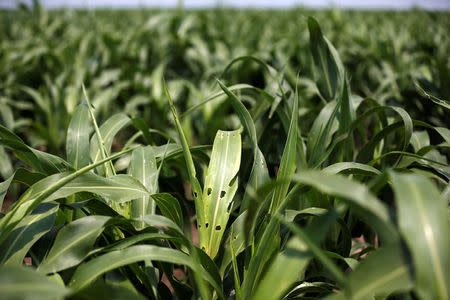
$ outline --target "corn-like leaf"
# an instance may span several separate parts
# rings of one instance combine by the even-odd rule
[[[325,236],[336,217],[333,212],[327,216],[311,224],[305,231],[297,229],[301,234],[295,233],[297,235],[288,242],[285,249],[276,256],[257,288],[252,299],[280,299],[286,292],[289,287],[296,281],[298,277],[304,270],[309,262],[314,256],[314,254],[320,253],[320,249],[314,244],[321,241]],[[316,251],[311,251],[312,247]],[[277,285],[276,289],[272,288]],[[290,226],[295,227],[295,225]]]
[[[99,133],[101,136],[101,141],[104,143],[101,146],[99,140],[96,135],[92,136],[90,143],[90,156],[93,163],[95,163],[103,159],[108,156],[115,136],[122,128],[130,124],[131,120],[129,117],[123,114],[116,114],[111,117],[103,124],[99,128]],[[107,174],[105,167],[99,166],[96,170],[101,174]],[[106,152],[105,155],[102,155],[103,147]],[[107,173],[111,175],[114,173]]]
[[[89,192],[97,194],[112,202],[119,203],[127,202],[149,194],[145,187],[137,180],[133,177],[122,174],[106,178],[91,173],[80,176],[56,191],[45,199],[45,203],[59,198],[63,198],[79,192]],[[31,188],[34,190],[27,192],[27,194],[35,194],[41,187],[45,186],[46,182],[39,182]]]
[[[402,174],[391,172],[390,173],[398,210],[398,221],[401,233],[402,233],[411,252],[414,264],[415,276],[418,294],[424,299],[449,299],[450,295],[449,287],[450,273],[450,258],[448,247],[450,242],[449,235],[449,220],[447,212],[447,203],[441,196],[438,191],[428,179],[416,174]]]
[[[40,239],[45,234],[53,227],[56,215],[58,209],[58,205],[52,204],[41,204],[30,215],[25,217],[21,221],[0,247],[0,258],[1,262],[6,264],[21,265],[25,256],[36,241]]]
[[[233,243],[233,251],[235,256],[239,255],[243,251],[244,251],[246,247],[245,240],[244,227],[244,223],[247,213],[246,211],[238,216],[231,226],[229,232],[230,243],[225,244],[225,250],[220,267],[220,270],[222,274],[226,271],[225,270],[232,261],[233,254],[231,248],[231,240]]]
[[[38,271],[45,273],[52,273],[60,271],[79,264],[87,255],[92,248],[96,240],[104,228],[103,227],[110,217],[102,216],[89,216],[74,221],[64,227],[60,230],[50,251],[44,260],[39,266]]]
[[[183,228],[183,217],[181,208],[179,203],[177,199],[169,194],[165,193],[161,193],[157,194],[152,194],[151,197],[156,203],[162,214],[173,221],[181,228]]]
[[[91,128],[89,120],[89,112],[88,108],[86,104],[80,104],[75,111],[70,122],[67,134],[66,143],[66,148],[67,160],[75,169],[79,169],[89,164],[90,160],[89,153],[89,136]]]
[[[74,172],[67,172],[55,174],[39,181],[32,186],[17,202],[12,210],[4,217],[0,221],[0,243],[4,241],[16,225],[20,222],[22,218],[30,213],[35,208],[49,197],[67,184],[101,164],[118,157],[133,150],[132,148],[115,154],[94,164],[85,167]],[[77,188],[72,188],[71,191],[66,191],[66,195],[62,194],[61,197],[67,196],[80,191],[85,190],[83,186]],[[141,187],[141,190],[134,188],[131,189],[142,194],[145,190],[140,183],[136,184]],[[102,190],[110,193],[107,187]],[[116,189],[123,193],[123,188]]]
[[[308,21],[308,27],[310,35],[310,46],[315,65],[315,77],[318,88],[322,96],[328,101],[334,100],[342,92],[343,80],[343,66],[336,51],[330,42],[323,36],[319,25],[315,19],[309,16]]]
[[[161,227],[163,226],[176,232],[180,234],[180,236],[184,236],[182,228],[180,227],[174,222],[170,219],[164,216],[158,215],[154,214],[156,215],[147,215],[139,219],[146,223],[148,225],[156,227]]]
[[[374,296],[386,296],[396,292],[405,292],[409,290],[413,287],[413,282],[410,273],[410,268],[404,260],[400,246],[392,246],[378,250],[364,259],[350,275],[347,280],[347,286],[343,292],[326,298],[327,300],[348,299],[362,300],[365,299],[373,299]]]
[[[199,182],[196,176],[196,172],[195,167],[189,147],[188,143],[185,136],[181,125],[179,119],[176,109],[173,103],[165,81],[164,82],[164,87],[167,98],[170,106],[177,130],[180,140],[183,153],[185,160],[190,182],[192,187],[193,197],[194,197],[197,220],[197,226],[199,234],[199,241],[206,241],[210,237],[205,233],[208,233],[204,230],[200,230],[200,225],[205,223],[205,211],[204,204],[202,200],[202,190]],[[201,242],[206,245],[207,242]]]
[[[332,175],[316,171],[309,171],[299,174],[295,174],[292,179],[295,182],[309,185],[324,193],[331,194],[342,198],[342,200],[349,201],[354,209],[376,230],[380,233],[387,243],[398,243],[398,235],[390,220],[388,208],[369,191],[367,187],[354,181],[338,175]]]
[[[298,116],[298,99],[294,98],[294,102],[288,134],[283,153],[277,178],[287,178],[294,174],[296,167],[296,150],[298,130],[297,124]],[[269,209],[269,213],[273,214],[277,209],[281,202],[284,200],[289,188],[290,182],[286,182],[277,186],[274,191],[270,208]]]
[[[199,269],[190,257],[186,254],[177,250],[150,245],[136,245],[123,250],[119,250],[108,253],[93,259],[78,268],[70,281],[69,286],[70,287],[75,290],[80,290],[85,287],[99,276],[104,273],[122,266],[149,259],[152,260],[185,265],[196,271],[207,281],[211,284],[220,295],[222,294],[221,289],[210,275],[203,269]],[[223,299],[223,295],[219,298]]]
[[[0,176],[4,178],[2,179],[7,179],[14,171],[12,164],[12,162],[10,158],[6,152],[4,147],[0,146]]]
[[[401,151],[405,151],[409,144],[412,136],[413,130],[413,123],[411,118],[407,112],[403,109],[399,107],[383,106],[379,106],[367,112],[371,114],[377,112],[392,111],[398,114],[402,120],[403,130],[403,142],[399,150]],[[358,160],[361,162],[366,162],[373,156],[373,152],[377,144],[382,140],[390,133],[394,130],[398,128],[398,124],[392,124],[386,127],[374,136],[364,147],[358,155]]]
[[[219,249],[221,240],[226,227],[233,204],[234,196],[236,192],[238,183],[237,174],[239,170],[241,157],[241,137],[239,131],[218,131],[215,138],[209,166],[206,175],[202,199],[205,211],[205,224],[199,224],[199,230],[205,231],[208,237],[207,241],[200,240],[200,247],[210,256],[214,258]]]
[[[14,177],[14,174],[12,175],[4,181],[0,183],[0,207],[2,207],[4,198],[5,198],[7,192],[12,181]]]
[[[320,158],[322,158],[323,154],[326,153],[327,148],[330,144],[332,135],[338,130],[336,115],[339,107],[336,101],[333,101],[326,104],[316,118],[308,135],[307,144],[308,165],[314,168],[318,162],[321,162]]]
[[[252,167],[245,194],[242,202],[240,211],[243,212],[248,208],[249,202],[249,198],[248,191],[255,190],[266,182],[269,178],[267,166],[264,156],[257,143],[257,138],[255,125],[248,111],[242,103],[231,90],[229,90],[221,81],[217,81],[219,85],[228,96],[236,113],[238,116],[243,127],[249,136],[254,154],[254,158]]]
[[[138,179],[149,192],[151,194],[157,193],[158,189],[158,171],[154,152],[151,146],[136,148],[132,153],[129,172],[134,178]],[[136,199],[131,202],[130,207],[131,218],[139,218],[145,215],[155,213],[155,203],[148,195],[144,195],[140,198]]]
[[[354,151],[353,139],[353,135],[349,131],[351,124],[356,118],[356,111],[353,103],[352,98],[350,87],[349,80],[345,77],[342,95],[339,102],[339,114],[338,118],[339,120],[339,124],[338,135],[349,133],[349,136],[344,144],[340,154],[344,160],[349,161],[353,159],[352,155]]]
[[[70,289],[67,288],[42,274],[35,272],[32,268],[28,268],[16,266],[2,266],[0,269],[0,288],[2,292],[2,298],[7,299],[39,300],[42,299],[60,299],[70,293]]]
[[[398,233],[391,222],[388,210],[384,203],[380,201],[363,185],[339,175],[333,175],[318,171],[303,171],[302,173],[293,175],[290,181],[300,184],[313,187],[322,193],[339,197],[344,201],[350,204],[366,223],[373,227],[387,244],[392,244],[397,245],[399,240]],[[265,253],[272,241],[274,232],[276,232],[278,222],[276,218],[272,218],[266,227],[256,250],[249,265],[247,276],[244,280],[243,287],[244,297],[249,297],[254,290],[257,272],[261,267]],[[279,185],[283,184],[282,180],[263,185],[264,193],[268,193]],[[283,211],[288,200],[286,199],[280,206],[277,211]],[[293,195],[289,194],[287,198]]]
[[[11,150],[19,159],[27,164],[37,171],[46,174],[52,174],[56,173],[61,172],[70,167],[70,164],[69,164],[61,158],[51,154],[37,150],[33,148],[28,146],[24,143],[22,139],[5,127],[0,124],[0,144]]]
[[[348,172],[352,174],[361,174],[380,175],[381,173],[380,171],[375,168],[368,165],[358,163],[350,162],[340,162],[326,167],[326,168],[322,169],[322,171],[330,174],[337,174],[343,172]]]

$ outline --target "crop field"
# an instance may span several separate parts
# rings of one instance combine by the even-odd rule
[[[135,10],[47,11],[36,3],[34,7],[0,12],[0,299],[275,299],[423,299],[450,299],[450,164],[450,12],[306,10],[267,11],[219,9],[199,11],[173,10]]]

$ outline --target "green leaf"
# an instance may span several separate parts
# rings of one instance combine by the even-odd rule
[[[232,210],[234,197],[238,185],[237,174],[239,170],[241,158],[241,137],[239,131],[222,131],[218,130],[214,142],[209,166],[207,170],[206,175],[202,199],[204,207],[205,217],[205,223],[198,224],[199,230],[206,232],[207,240],[199,239],[199,245],[210,257],[214,258],[219,250],[221,240],[227,224],[229,216]]]
[[[114,243],[108,245],[102,248],[98,248],[90,252],[89,255],[92,255],[100,253],[113,251],[117,250],[121,250],[143,241],[160,240],[162,239],[170,241],[179,242],[184,245],[188,246],[188,241],[178,236],[162,233],[139,233],[141,234],[134,235],[127,238],[122,239]],[[152,223],[156,225],[156,222]]]
[[[66,146],[67,160],[75,169],[79,169],[89,164],[90,159],[89,154],[89,136],[91,129],[89,119],[89,112],[88,108],[86,104],[80,104],[75,111],[73,115],[70,123],[68,129],[66,140]]]
[[[441,106],[449,110],[450,110],[450,101],[443,99],[441,99],[425,91],[420,85],[417,80],[414,80],[414,85],[415,83],[416,88],[420,94],[424,97]]]
[[[221,96],[226,95],[225,91],[220,91],[208,97],[200,103],[195,105],[191,107],[183,113],[180,117],[181,119],[191,114],[196,110],[203,106],[207,103],[213,100],[217,99],[221,99]],[[244,89],[251,89],[255,90],[269,98],[271,97],[268,93],[263,90],[260,89],[248,84],[237,84],[228,87],[226,88],[230,91],[236,91]]]
[[[405,258],[399,246],[395,247],[388,247],[377,250],[373,253],[369,254],[348,277],[347,287],[343,292],[344,299],[373,299],[374,296],[382,296],[397,292],[405,292],[409,290],[414,286],[410,274],[409,266],[404,261]]]
[[[297,134],[298,106],[298,99],[294,97],[294,102],[288,134],[283,153],[278,174],[276,179],[283,178],[288,178],[295,172],[296,166],[296,156]],[[276,186],[274,191],[269,212],[270,214],[274,214],[280,204],[284,200],[289,188],[290,183],[289,181],[282,184]]]
[[[385,204],[379,200],[369,191],[367,187],[357,182],[339,175],[333,175],[318,171],[305,171],[300,174],[294,174],[292,180],[298,183],[310,185],[322,193],[328,194],[340,197],[344,201],[350,204],[353,209],[365,220],[367,224],[373,227],[387,243],[397,243],[398,239],[398,234],[390,220],[389,211]]]
[[[29,170],[23,168],[19,168],[15,171],[13,181],[14,182],[20,183],[29,186],[31,186],[40,180],[44,179],[45,175],[41,173],[34,172],[30,172]]]
[[[0,183],[0,208],[2,207],[4,198],[5,198],[7,192],[12,181],[14,177],[14,174],[7,179],[3,182]]]
[[[96,163],[85,167],[74,172],[66,172],[53,175],[46,178],[38,182],[25,192],[19,200],[15,204],[14,208],[4,217],[0,221],[0,244],[8,236],[13,229],[21,220],[21,219],[32,211],[41,203],[64,186],[82,175],[88,172],[97,166],[127,153],[133,149],[131,148],[115,154]],[[139,182],[138,185],[142,186]],[[67,193],[68,195],[73,193]]]
[[[167,193],[161,193],[157,194],[152,194],[151,197],[156,203],[160,210],[163,215],[168,218],[175,222],[180,228],[184,228],[183,223],[183,217],[181,208],[178,200],[174,197]]]
[[[450,130],[448,128],[442,127],[433,127],[444,139],[446,142],[450,143]]]
[[[343,66],[336,51],[330,42],[323,36],[319,25],[315,19],[311,17],[308,17],[308,27],[310,35],[310,47],[315,65],[315,71],[314,73],[318,89],[323,97],[328,101],[334,100],[342,91],[343,79]]]
[[[30,215],[25,217],[21,221],[0,247],[1,251],[0,252],[1,263],[19,265],[21,265],[25,256],[36,241],[40,239],[44,234],[50,231],[53,226],[58,208],[58,205],[50,204],[41,204]]]
[[[400,124],[400,122],[388,125],[379,132],[362,148],[358,154],[358,161],[366,163],[370,160],[375,148],[381,140],[398,128],[403,127],[403,143],[399,146],[400,151],[405,151],[409,144],[412,136],[413,130],[413,123],[411,118],[407,112],[403,109],[399,107],[385,106],[376,107],[365,113],[365,115],[369,115],[375,113],[380,113],[384,111],[389,110],[396,112],[402,120]],[[403,126],[400,125],[403,123]]]
[[[2,179],[7,179],[13,172],[12,160],[11,159],[9,156],[9,154],[5,151],[4,147],[0,146],[0,176],[4,178]]]
[[[165,81],[163,82],[165,91],[172,113],[178,133],[182,148],[191,185],[195,203],[196,215],[198,224],[205,224],[205,210],[204,205],[202,199],[202,190],[199,182],[196,176],[196,172],[195,167],[186,137],[185,136],[175,107],[173,103]],[[205,230],[199,230],[199,240],[203,241],[208,239],[208,237]]]
[[[352,123],[355,119],[356,113],[353,101],[351,101],[351,96],[352,98],[349,81],[346,77],[344,81],[343,93],[338,105],[339,105],[339,113],[338,117],[339,121],[339,128],[337,134],[341,135],[349,133],[349,137],[348,137],[346,142],[343,146],[341,155],[344,160],[349,161],[353,159],[354,148],[353,139],[353,135],[349,132]]]
[[[281,299],[284,294],[291,284],[296,281],[297,277],[306,267],[312,256],[308,251],[308,246],[298,238],[292,238],[288,243],[283,251],[276,256],[271,264],[269,269],[264,277],[256,288],[252,299],[261,299],[262,296],[265,299]]]
[[[69,284],[70,287],[75,290],[79,290],[87,286],[99,276],[108,271],[137,262],[147,260],[152,260],[185,265],[194,270],[200,273],[202,277],[215,287],[216,291],[220,293],[221,289],[214,281],[209,273],[202,269],[198,270],[192,259],[186,254],[177,250],[150,245],[136,245],[125,249],[111,252],[95,258],[77,268]]]
[[[380,175],[381,173],[380,171],[375,168],[368,165],[352,162],[339,162],[341,163],[336,163],[325,168],[321,171],[331,174],[337,174],[343,172],[350,172],[351,174],[372,175]]]
[[[112,202],[121,203],[129,201],[149,194],[145,187],[135,178],[127,175],[122,174],[106,178],[96,175],[93,173],[90,173],[81,175],[69,183],[63,186],[46,198],[44,202],[48,202],[57,199],[66,197],[79,192],[89,192],[97,194]],[[45,188],[48,182],[52,181],[53,177],[58,177],[57,174],[49,177],[39,182],[28,191],[25,193],[29,194],[33,194],[37,193]],[[66,173],[67,176],[70,173]]]
[[[416,277],[417,293],[424,299],[449,299],[450,261],[448,246],[450,244],[449,233],[449,221],[447,211],[447,204],[433,184],[426,178],[417,174],[401,174],[394,172],[389,172],[390,175],[398,209],[398,221],[400,230],[406,241],[412,255]]]
[[[108,155],[110,151],[114,137],[120,130],[131,122],[130,118],[124,114],[116,114],[111,117],[103,124],[99,127],[99,131],[103,144],[104,145],[100,145],[97,136],[92,136],[90,143],[90,156],[94,164],[99,161]],[[98,167],[97,170],[100,175],[107,174],[104,167]],[[104,157],[102,154],[103,146],[106,152]]]
[[[281,299],[285,293],[292,284],[297,281],[298,276],[302,273],[311,259],[315,256],[320,260],[332,265],[332,270],[335,270],[338,279],[342,281],[343,274],[337,268],[322,252],[316,244],[324,238],[330,227],[338,215],[334,212],[313,222],[305,231],[290,223],[285,222],[293,232],[295,236],[289,240],[284,250],[277,254],[254,293],[252,299]],[[276,285],[276,289],[272,288]]]
[[[299,174],[293,174],[291,181],[306,186],[310,186],[325,194],[336,196],[340,198],[344,203],[348,203],[359,216],[378,233],[383,241],[387,244],[398,244],[399,237],[397,232],[390,220],[389,212],[385,204],[372,195],[366,186],[339,175],[331,175],[324,172],[316,171],[303,171]],[[278,223],[274,217],[269,222],[255,252],[250,263],[247,276],[244,280],[244,292],[247,296],[253,289],[256,273],[261,267],[263,254],[268,246]],[[273,190],[278,185],[284,182],[278,179],[277,182],[267,184],[263,188],[267,194],[269,190]],[[282,212],[288,200],[286,199],[278,209],[278,211]],[[292,196],[292,192],[287,195],[287,199]],[[296,193],[300,189],[293,189]]]
[[[247,210],[245,212],[239,215],[235,220],[231,226],[229,230],[229,234],[230,242],[226,244],[221,264],[220,269],[221,274],[223,274],[228,266],[232,261],[232,257],[231,242],[232,240],[234,254],[235,256],[239,255],[243,251],[246,249],[244,229],[246,214],[247,216]]]
[[[70,290],[60,284],[37,272],[30,268],[11,266],[0,266],[0,288],[3,299],[20,300],[60,299],[70,293]]]
[[[138,300],[143,300],[147,299],[147,298],[137,293],[131,289],[127,287],[121,285],[117,283],[107,283],[99,281],[84,289],[72,295],[70,299],[112,299],[119,300],[117,299]]]
[[[83,260],[91,250],[96,240],[104,228],[105,223],[110,219],[110,217],[100,216],[89,216],[74,221],[65,226],[60,230],[50,251],[42,263],[39,265],[38,270],[43,273],[54,273],[76,265],[83,261]]]
[[[152,139],[149,128],[143,118],[133,118],[131,121],[134,127],[139,130],[142,134],[144,138],[146,143],[149,145],[151,145],[153,140]],[[146,99],[148,98],[144,97],[145,100],[148,100]]]
[[[310,167],[315,167],[317,163],[322,161],[320,159],[326,151],[331,141],[332,136],[338,129],[336,117],[339,106],[338,106],[336,101],[333,101],[326,104],[316,118],[308,135],[307,143],[306,147],[308,156],[308,163]]]
[[[137,220],[141,220],[143,221],[148,225],[156,227],[166,227],[180,234],[180,236],[184,237],[184,234],[181,227],[180,227],[170,219],[166,217],[159,215],[147,215]]]
[[[158,191],[158,171],[154,152],[151,146],[136,148],[132,153],[129,171],[128,173],[138,180],[152,195]],[[139,218],[145,215],[155,213],[155,202],[149,198],[149,195],[142,195],[141,197],[132,201],[130,206],[131,214],[131,218]]]
[[[248,192],[250,190],[255,190],[269,180],[269,176],[266,162],[263,154],[259,148],[257,143],[258,139],[257,138],[255,125],[249,112],[242,103],[231,90],[228,89],[222,82],[218,80],[219,85],[228,96],[235,111],[238,116],[243,127],[247,133],[251,141],[252,149],[254,153],[254,158],[249,180],[246,187],[245,192],[240,211],[242,212],[247,209],[250,202]]]
[[[0,144],[8,148],[21,160],[30,166],[34,169],[42,173],[47,174],[52,174],[64,171],[71,166],[68,163],[62,159],[54,155],[40,151],[28,146],[16,135],[4,126],[0,125]]]

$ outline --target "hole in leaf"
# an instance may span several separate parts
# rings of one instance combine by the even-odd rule
[[[218,224],[215,228],[215,230],[221,230],[221,226],[219,225]]]
[[[206,223],[205,226],[207,229],[209,227],[209,223]]]
[[[212,191],[212,189],[210,188],[208,188],[207,193],[207,195],[211,195]]]
[[[227,207],[227,212],[229,213],[232,207],[233,201],[230,201],[230,202]]]
[[[234,184],[238,177],[238,174],[236,174],[232,179],[229,184],[229,188],[230,187]]]
[[[194,197],[197,197],[198,196],[197,192],[194,191]]]
[[[220,198],[223,198],[225,196],[226,192],[225,191],[221,191],[220,196]]]
[[[206,250],[206,249],[203,245],[201,249],[204,251]]]

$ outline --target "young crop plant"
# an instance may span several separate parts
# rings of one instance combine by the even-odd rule
[[[0,174],[5,180],[0,185],[0,299],[274,299],[450,299],[449,213],[450,193],[448,156],[450,133],[445,117],[448,113],[443,82],[436,82],[436,88],[428,89],[418,81],[410,80],[429,100],[411,114],[409,99],[393,91],[398,101],[384,101],[392,96],[388,90],[408,76],[399,72],[396,80],[389,77],[375,93],[383,99],[357,96],[374,84],[366,75],[377,74],[378,66],[367,73],[364,65],[348,69],[342,51],[348,58],[359,45],[341,49],[322,34],[335,32],[309,16],[307,24],[309,39],[298,33],[271,31],[262,36],[246,26],[249,17],[256,24],[264,24],[251,12],[237,14],[236,21],[227,23],[226,11],[166,14],[157,13],[139,26],[131,16],[122,20],[131,30],[107,21],[118,12],[99,12],[98,19],[90,19],[97,31],[85,36],[70,19],[52,18],[42,9],[32,21],[41,32],[41,58],[30,49],[26,58],[0,54],[0,60],[18,68],[15,77],[24,79],[23,65],[55,66],[53,77],[37,92],[23,83],[18,89],[0,64],[0,79],[8,79],[0,91],[0,103],[7,104],[0,121]],[[270,45],[266,38],[283,35],[277,46],[251,54],[250,40]],[[20,109],[10,100],[18,95],[30,96],[40,109],[29,115],[30,102],[24,100]],[[73,35],[62,48],[48,46],[45,37]],[[56,62],[72,66],[61,76]],[[30,117],[34,124],[28,133],[21,127]],[[35,45],[20,44],[1,47],[34,49]],[[152,54],[161,60],[147,72]],[[80,55],[68,60],[71,49],[77,49]],[[76,20],[85,26],[86,16],[80,13]],[[222,28],[205,26],[215,19]],[[295,71],[306,61],[305,74]],[[17,25],[8,25],[8,32],[17,32]],[[421,110],[433,111],[419,120]],[[240,23],[236,36],[228,32]],[[32,36],[25,22],[24,36]],[[435,76],[446,78],[444,68]],[[62,110],[64,118],[51,118]],[[249,42],[240,38],[249,31]],[[57,128],[45,128],[48,124],[58,124]],[[224,41],[214,38],[221,32]],[[306,55],[301,49],[309,43]],[[279,59],[288,63],[282,68]]]
[[[218,131],[215,138],[213,146],[209,165],[206,171],[205,182],[203,191],[196,176],[195,166],[175,108],[172,101],[166,85],[165,87],[166,91],[182,145],[183,151],[188,169],[196,208],[197,226],[199,237],[199,246],[204,251],[212,258],[216,256],[219,249],[221,240],[227,224],[230,213],[233,207],[233,199],[237,189],[237,174],[239,170],[241,155],[241,136],[239,130],[231,131]]]

